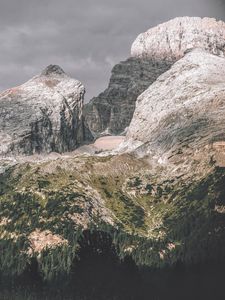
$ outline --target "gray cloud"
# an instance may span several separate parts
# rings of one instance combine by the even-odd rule
[[[223,0],[159,0],[155,1],[150,0],[65,0],[1,0],[0,5],[0,90],[20,84],[37,74],[48,64],[59,64],[68,74],[80,80],[85,84],[87,92],[86,99],[90,99],[91,96],[96,95],[106,87],[112,66],[116,63],[129,56],[131,44],[138,34],[157,24],[177,16],[209,16],[225,20],[225,9]]]

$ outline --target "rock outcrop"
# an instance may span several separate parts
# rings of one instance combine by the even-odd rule
[[[147,58],[152,58],[162,60],[164,59],[169,60],[177,60],[184,56],[186,51],[196,48],[201,48],[213,54],[224,56],[225,52],[225,23],[221,21],[217,21],[212,18],[186,17],[176,18],[168,22],[159,25],[150,29],[146,32],[139,35],[132,45],[131,54],[132,57]]]
[[[165,155],[168,157],[176,153],[181,153],[186,150],[197,149],[211,145],[216,142],[223,142],[225,137],[224,133],[225,125],[224,117],[225,109],[225,90],[224,86],[225,78],[225,59],[208,53],[199,49],[195,49],[173,65],[169,71],[159,77],[157,81],[153,84],[138,98],[135,113],[128,131],[125,144],[126,143],[132,150],[135,144],[139,146],[139,150],[146,154],[158,157]]]
[[[153,83],[159,76],[170,68],[172,64],[172,62],[143,59],[129,58],[129,59],[116,65],[113,69],[108,88],[97,97],[93,98],[89,103],[84,106],[84,114],[87,125],[95,137],[100,135],[113,134],[117,135],[123,133],[129,125],[134,113],[135,105],[137,97]]]
[[[84,139],[84,132],[82,112],[83,104],[83,99],[85,91],[84,86],[78,81],[67,76],[59,66],[50,65],[39,75],[33,78],[23,85],[8,90],[0,94],[0,155],[19,154],[29,154],[45,152],[62,152],[75,149]]]
[[[184,17],[182,18],[177,18],[153,28],[144,33],[140,34],[132,45],[131,54],[132,58],[115,66],[112,71],[112,74],[108,88],[97,97],[93,98],[85,107],[84,113],[87,125],[95,136],[110,134],[121,134],[129,125],[133,116],[137,97],[146,89],[162,74],[170,68],[172,64],[184,56],[186,52],[194,48],[201,48],[213,54],[224,56],[225,52],[225,23],[208,18],[194,18]]]

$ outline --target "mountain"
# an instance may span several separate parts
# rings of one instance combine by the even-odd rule
[[[138,152],[160,159],[166,163],[167,159],[173,157],[176,153],[183,154],[186,158],[195,151],[200,151],[206,147],[213,148],[213,145],[224,142],[224,132],[225,124],[223,120],[223,116],[225,112],[224,107],[225,91],[223,87],[225,80],[225,59],[208,53],[199,48],[189,53],[173,65],[171,69],[162,75],[143,93],[138,97],[136,109],[126,137],[125,143],[133,150],[135,144],[138,144]]]
[[[34,77],[23,85],[10,89],[0,94],[0,155],[21,154],[29,154],[55,151],[56,152],[63,152],[73,150],[84,141],[84,130],[82,117],[83,99],[85,91],[84,86],[78,81],[67,76],[59,66],[50,65],[39,75]]]
[[[213,54],[223,56],[225,52],[224,37],[225,39],[225,23],[208,18],[198,18],[180,17],[159,25],[139,35],[132,45],[131,52],[131,58],[117,65],[113,69],[108,88],[98,96],[93,98],[84,108],[85,119],[88,126],[94,136],[109,134],[115,135],[124,134],[131,121],[135,108],[137,97],[155,81],[158,77],[169,69],[174,62],[183,57],[186,51],[196,48],[204,49]]]

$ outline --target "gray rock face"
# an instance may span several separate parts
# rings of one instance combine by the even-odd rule
[[[146,89],[162,74],[170,68],[173,63],[183,57],[188,50],[195,48],[200,48],[219,56],[224,56],[225,52],[225,23],[208,18],[194,18],[184,17],[175,19],[151,29],[144,33],[140,34],[132,45],[131,54],[132,58],[115,66],[112,71],[112,74],[108,88],[97,97],[93,98],[85,107],[84,113],[87,124],[94,135],[96,136],[107,133],[112,134],[119,134],[125,130],[130,124],[134,111],[137,97]]]
[[[83,98],[85,91],[84,86],[78,81],[67,76],[59,66],[50,65],[40,74],[21,86],[10,89],[0,94],[0,155],[19,154],[29,154],[54,151],[61,152],[72,150],[78,146],[84,140],[84,131],[82,115],[83,102]]]
[[[173,62],[159,61],[152,59],[141,59],[131,58],[116,65],[113,69],[108,88],[97,97],[93,98],[89,103],[84,106],[84,114],[87,125],[90,129],[94,136],[98,136],[102,134],[120,134],[128,127],[133,116],[137,97],[153,83],[159,76],[170,68]]]
[[[225,121],[224,117],[225,113],[225,59],[196,49],[174,64],[171,69],[159,77],[157,81],[150,86],[137,100],[137,106],[123,146],[133,151],[135,144],[139,153],[146,154],[157,157],[162,161],[167,158],[176,153],[181,153],[184,151],[190,151],[207,147],[216,143],[223,143],[225,139]]]
[[[199,48],[216,55],[224,56],[225,52],[225,23],[221,21],[217,21],[212,18],[186,17],[182,17],[180,18],[176,18],[168,22],[161,24],[158,26],[150,29],[146,32],[139,35],[132,45],[131,54],[133,57],[161,59],[176,60],[184,56],[185,52],[190,49]]]

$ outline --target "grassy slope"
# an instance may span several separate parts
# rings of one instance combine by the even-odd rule
[[[167,178],[152,170],[146,162],[128,155],[114,157],[77,157],[41,163],[25,163],[9,169],[0,179],[0,225],[2,254],[0,261],[0,268],[7,274],[21,274],[32,257],[28,254],[30,246],[29,235],[38,228],[42,231],[47,230],[66,239],[69,243],[50,249],[45,249],[41,254],[31,253],[38,258],[41,271],[46,279],[69,272],[73,260],[76,255],[83,229],[92,229],[108,232],[112,237],[120,258],[130,254],[138,264],[159,267],[173,264],[180,260],[189,263],[223,256],[225,247],[225,225],[224,214],[215,210],[216,205],[221,207],[225,205],[225,170],[212,167],[197,174],[193,173],[188,176]],[[77,216],[84,216],[78,221]]]

